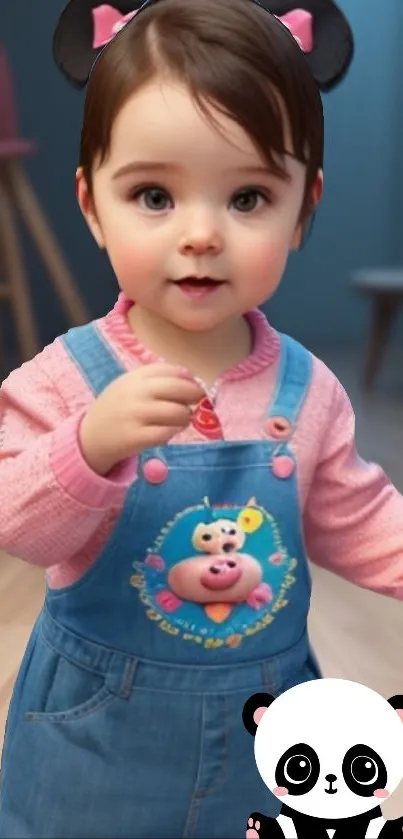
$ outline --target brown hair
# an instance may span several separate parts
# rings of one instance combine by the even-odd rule
[[[108,156],[114,120],[130,96],[158,75],[184,82],[199,108],[211,120],[211,115],[206,106],[210,105],[236,121],[248,134],[272,170],[282,178],[285,173],[281,163],[286,152],[292,152],[307,168],[305,194],[300,217],[305,222],[311,210],[312,191],[318,171],[323,166],[323,110],[319,90],[301,50],[286,28],[269,13],[250,0],[161,0],[147,7],[125,27],[101,53],[95,63],[88,83],[81,140],[80,161],[88,187],[92,192],[92,172],[95,164],[101,164]],[[293,148],[286,148],[285,129],[287,125]]]

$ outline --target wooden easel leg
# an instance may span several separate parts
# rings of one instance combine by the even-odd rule
[[[15,216],[13,210],[12,196],[10,196],[8,183],[3,176],[3,165],[0,169],[0,235],[1,241],[0,248],[6,283],[1,295],[2,299],[9,299],[12,307],[21,360],[26,362],[39,352],[39,344],[33,314],[29,285],[24,268],[20,244],[18,239]]]
[[[76,288],[75,284],[62,256],[58,245],[30,184],[20,164],[16,161],[9,161],[8,166],[8,175],[19,210],[48,271],[55,290],[64,308],[71,325],[78,326],[88,322],[91,318]]]
[[[367,390],[370,390],[378,373],[384,352],[386,348],[391,329],[399,310],[401,302],[401,297],[395,294],[386,292],[373,295],[372,304],[372,320],[371,331],[367,351],[364,375],[364,385]]]
[[[3,299],[8,299],[8,292],[6,298],[6,293],[8,290],[8,285],[6,281],[6,268],[4,251],[3,236],[1,226],[0,227],[0,286],[3,290],[4,295]],[[1,312],[0,315],[0,382],[3,377],[3,366],[5,359],[5,349],[3,337],[3,333],[4,317],[5,313]]]

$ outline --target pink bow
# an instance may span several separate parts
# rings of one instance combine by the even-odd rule
[[[313,16],[307,11],[303,9],[296,9],[278,18],[289,30],[297,42],[304,53],[310,53],[313,49],[314,45],[313,30]]]
[[[136,14],[138,10],[123,15],[116,9],[109,5],[104,4],[92,9],[94,29],[93,48],[97,49],[104,46],[111,41],[114,37]],[[303,9],[295,9],[285,15],[278,18],[289,30],[305,54],[312,51],[313,47],[313,17],[309,12]]]
[[[104,46],[112,40],[115,36],[136,14],[138,10],[132,12],[125,15],[123,15],[116,9],[108,5],[102,5],[92,10],[94,30],[93,43],[93,48],[97,49]]]

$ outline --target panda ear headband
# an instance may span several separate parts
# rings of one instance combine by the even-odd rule
[[[354,43],[351,29],[344,15],[333,0],[251,0],[277,17],[289,30],[303,51],[319,88],[327,92],[340,82],[349,68],[354,52]],[[155,2],[163,2],[163,0],[110,0],[113,5],[108,5],[99,0],[70,0],[59,18],[54,35],[53,46],[53,56],[56,64],[72,86],[83,88],[87,83],[93,64],[100,53],[125,25],[129,24],[138,12]]]

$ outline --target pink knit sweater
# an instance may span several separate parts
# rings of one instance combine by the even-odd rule
[[[123,505],[127,490],[136,475],[136,460],[124,463],[105,479],[93,473],[83,459],[78,442],[78,428],[83,415],[94,396],[67,355],[62,342],[58,339],[6,379],[0,391],[0,547],[30,563],[46,567],[50,586],[61,587],[76,581],[97,558]],[[297,458],[300,500],[307,553],[312,561],[364,587],[403,599],[403,499],[378,466],[364,462],[355,451],[354,416],[348,397],[336,377],[315,357],[313,380],[291,444]],[[254,350],[247,360],[225,374],[218,384],[216,408],[225,440],[263,439],[264,415],[273,392],[278,368],[279,337],[258,310],[248,315],[256,336]],[[127,370],[156,359],[132,334],[126,316],[131,303],[121,294],[113,310],[96,324]],[[174,443],[201,441],[193,427],[175,438]]]

